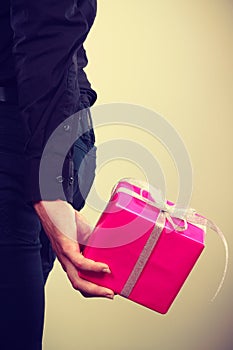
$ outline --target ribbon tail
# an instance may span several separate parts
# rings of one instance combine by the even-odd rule
[[[207,227],[208,227],[217,233],[220,237],[223,243],[225,250],[225,264],[223,273],[222,278],[216,292],[212,298],[211,301],[214,301],[215,297],[216,298],[220,291],[222,287],[226,276],[228,265],[229,255],[228,244],[224,235],[217,225],[215,223],[208,219],[206,219],[207,221],[206,220]]]

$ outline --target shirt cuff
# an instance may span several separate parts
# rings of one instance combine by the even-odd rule
[[[25,174],[25,198],[26,202],[32,203],[44,200],[51,201],[59,199],[72,203],[73,201],[73,193],[74,171],[73,161],[72,157],[73,147],[72,147],[65,159],[58,155],[51,155],[51,157],[47,156],[42,162],[40,158],[31,159],[27,163],[27,170]],[[63,161],[63,166],[61,167],[60,165]]]

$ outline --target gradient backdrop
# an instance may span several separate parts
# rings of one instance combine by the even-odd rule
[[[233,142],[232,138],[233,96],[233,2],[229,0],[143,0],[99,0],[97,18],[86,44],[89,60],[88,75],[98,93],[98,104],[117,102],[124,102],[141,105],[157,111],[169,121],[181,136],[189,152],[193,168],[193,190],[191,205],[201,213],[212,219],[221,227],[228,241],[230,254],[228,273],[222,290],[213,303],[211,299],[217,288],[224,266],[224,249],[220,239],[214,232],[208,230],[206,238],[206,248],[169,312],[164,316],[119,297],[113,301],[101,299],[85,299],[77,292],[73,290],[65,274],[57,262],[47,285],[46,294],[47,298],[44,340],[44,350],[72,350],[76,349],[95,350],[228,350],[233,349],[233,304],[232,297],[233,289],[232,246],[233,242],[232,227],[232,187],[233,171],[232,160]],[[139,130],[133,128],[120,126],[108,126],[97,129],[97,145],[118,136],[136,141],[152,152],[158,161],[166,177],[167,195],[171,200],[176,200],[178,181],[175,166],[165,149],[160,143]],[[119,159],[115,159],[98,169],[95,184],[98,194],[107,201],[111,188],[118,179],[128,176],[144,179],[144,174],[137,164]],[[93,225],[96,221],[99,213],[87,205],[83,211]]]

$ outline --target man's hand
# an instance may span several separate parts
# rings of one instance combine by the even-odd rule
[[[82,215],[78,212],[67,202],[60,200],[54,201],[41,201],[34,204],[34,207],[40,219],[44,229],[50,240],[54,250],[74,289],[78,290],[85,296],[100,296],[113,299],[114,295],[113,291],[107,288],[99,286],[81,278],[78,273],[79,270],[87,270],[102,273],[111,273],[108,265],[85,258],[82,254],[77,239],[83,237],[82,242],[88,237],[91,231],[90,227]]]

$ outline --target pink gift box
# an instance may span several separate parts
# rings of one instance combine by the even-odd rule
[[[167,312],[186,279],[204,248],[204,228],[168,215],[165,210],[156,207],[156,198],[152,198],[149,192],[130,182],[123,180],[118,183],[106,208],[102,214],[84,250],[85,257],[108,264],[111,270],[111,274],[102,274],[91,272],[85,272],[79,273],[82,277],[99,285],[112,289],[116,293],[144,306],[163,314]],[[171,207],[173,203],[167,202],[167,207]],[[186,222],[187,226],[183,227]]]

